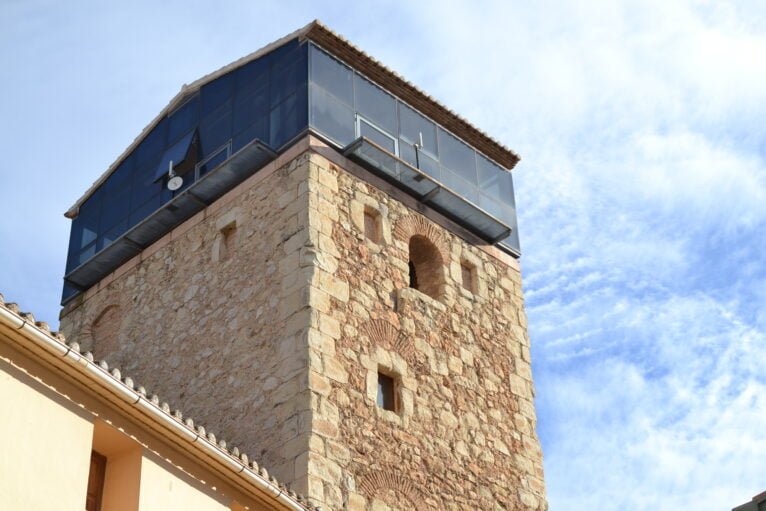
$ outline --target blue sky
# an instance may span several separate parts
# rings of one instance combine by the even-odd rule
[[[69,228],[63,213],[185,84],[317,18],[519,153],[523,159],[514,171],[523,255],[522,262],[548,492],[552,510],[674,510],[690,505],[699,510],[729,509],[766,488],[766,134],[766,3],[650,0],[603,2],[289,2],[51,2],[0,0],[0,138],[3,157],[0,166],[0,291],[55,325]]]

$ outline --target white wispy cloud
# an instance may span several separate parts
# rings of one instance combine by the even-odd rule
[[[516,174],[525,285],[550,503],[554,511],[597,509],[671,510],[689,506],[706,510],[730,509],[766,487],[766,393],[765,267],[766,225],[766,128],[766,65],[766,34],[758,28],[765,9],[752,3],[625,2],[569,4],[546,2],[523,6],[503,4],[483,5],[491,16],[467,6],[452,8],[442,24],[431,28],[434,51],[441,41],[450,41],[438,59],[440,95],[459,100],[457,108],[509,142],[523,157]]]

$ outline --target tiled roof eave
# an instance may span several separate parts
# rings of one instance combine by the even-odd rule
[[[156,430],[170,431],[170,436],[176,436],[176,443],[192,454],[210,470],[226,478],[241,478],[243,487],[259,487],[260,493],[252,495],[255,500],[267,499],[282,509],[297,511],[310,510],[307,500],[273,478],[268,471],[235,447],[229,447],[225,440],[219,439],[189,418],[184,419],[180,410],[174,410],[155,395],[148,396],[144,388],[135,384],[132,378],[122,375],[118,368],[112,368],[104,361],[96,362],[90,352],[83,353],[76,342],[67,342],[62,333],[51,331],[47,323],[36,320],[31,313],[21,312],[16,303],[6,303],[0,293],[0,330],[12,331],[13,335],[3,335],[0,339],[8,339],[17,343],[29,353],[44,353],[45,361],[77,381],[85,380],[88,384],[79,385],[82,391],[102,397],[110,394],[122,403],[121,409],[137,416],[144,423]]]

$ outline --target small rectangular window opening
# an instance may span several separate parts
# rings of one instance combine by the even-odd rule
[[[380,408],[398,413],[398,405],[397,386],[395,378],[379,371],[378,374],[378,381],[377,404]]]
[[[371,241],[375,243],[380,243],[380,217],[379,212],[371,208],[365,208],[364,213],[364,228],[365,236]]]
[[[220,258],[222,260],[229,259],[234,250],[236,233],[236,223],[233,222],[221,229],[222,241],[221,239]]]
[[[104,489],[104,485],[106,465],[107,461],[106,457],[92,450],[91,456],[86,499],[86,511],[100,511]]]
[[[462,286],[470,292],[475,293],[476,291],[476,269],[472,264],[465,262],[461,262],[461,274]]]

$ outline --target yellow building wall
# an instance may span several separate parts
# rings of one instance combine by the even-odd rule
[[[12,511],[84,510],[90,459],[93,428],[92,423],[73,406],[15,367],[0,352],[0,404],[2,411],[0,422],[0,509]]]
[[[177,469],[171,468],[165,463],[159,460],[151,453],[144,451],[141,466],[141,478],[139,500],[139,511],[185,511],[189,510],[202,511],[230,511],[227,499],[211,492],[201,483]]]

